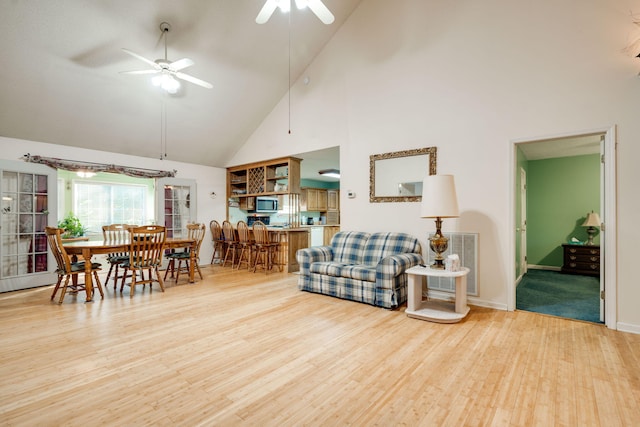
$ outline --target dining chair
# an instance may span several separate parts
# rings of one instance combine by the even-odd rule
[[[233,225],[228,220],[224,220],[222,224],[222,229],[226,247],[224,260],[223,261],[222,266],[225,266],[228,258],[231,254],[231,266],[233,267],[235,264],[236,254],[239,246],[235,231]]]
[[[210,229],[212,237],[213,247],[213,252],[212,257],[211,264],[214,264],[217,259],[218,262],[222,262],[225,254],[225,242],[223,236],[222,227],[218,221],[212,220],[210,223]]]
[[[57,264],[56,274],[57,274],[57,282],[50,299],[53,300],[62,283],[62,290],[58,303],[62,303],[67,290],[70,288],[73,293],[81,291],[86,291],[85,285],[78,283],[78,276],[85,273],[85,262],[91,262],[87,260],[73,263],[64,248],[61,236],[63,229],[52,227],[45,227],[45,232],[49,246],[53,254]],[[99,278],[98,273],[101,269],[102,265],[99,263],[91,263],[91,272],[94,277],[94,282],[103,299],[104,293]],[[72,284],[69,286],[69,279],[72,279]],[[64,283],[61,282],[64,277]]]
[[[102,225],[103,239],[106,243],[124,243],[128,244],[130,235],[128,229],[130,228],[137,227],[137,225],[121,224]],[[105,280],[105,286],[107,286],[112,272],[114,273],[113,282],[115,292],[118,280],[123,277],[118,275],[121,264],[129,259],[129,254],[126,252],[115,252],[107,255],[107,261],[110,265],[110,267]]]
[[[166,280],[168,273],[171,272],[171,277],[173,280],[174,271],[176,274],[175,281],[178,282],[180,272],[183,271],[189,272],[190,266],[189,262],[191,258],[191,252],[192,248],[187,248],[182,251],[166,254],[165,256],[169,261],[165,272],[164,279]],[[192,239],[196,241],[196,245],[194,249],[194,267],[202,280],[203,278],[199,265],[199,252],[206,230],[205,224],[186,224],[188,239]],[[179,261],[176,269],[175,262]],[[185,265],[182,266],[183,261]]]
[[[255,243],[255,256],[253,268],[253,272],[256,272],[258,265],[262,265],[263,270],[267,273],[271,270],[275,262],[275,258],[277,254],[279,243],[271,241],[268,230],[265,224],[260,221],[256,221],[252,225]]]
[[[130,297],[133,297],[136,285],[144,285],[149,284],[151,289],[153,283],[157,282],[164,293],[164,288],[162,276],[159,273],[158,269],[162,262],[162,258],[164,246],[166,239],[166,227],[157,225],[148,225],[139,227],[129,228],[130,237],[129,244],[129,259],[125,261],[121,265],[124,269],[120,290],[121,293],[125,285],[125,280],[128,272],[131,271],[130,293]],[[144,273],[145,269],[148,273],[148,278],[144,279]],[[137,279],[139,274],[140,280]]]
[[[238,246],[240,250],[236,267],[239,270],[241,267],[242,263],[245,263],[248,270],[251,266],[251,261],[254,248],[255,241],[250,237],[251,231],[246,222],[242,220],[238,222],[236,227],[238,236]]]

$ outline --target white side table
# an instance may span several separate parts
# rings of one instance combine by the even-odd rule
[[[433,269],[429,267],[414,266],[407,270],[408,278],[408,297],[407,308],[404,312],[410,317],[441,323],[456,323],[463,319],[469,312],[466,295],[467,282],[466,277],[469,272],[469,268],[463,267],[458,271],[450,271],[437,269]],[[427,276],[442,277],[455,277],[455,304],[443,301],[422,301],[422,278]]]

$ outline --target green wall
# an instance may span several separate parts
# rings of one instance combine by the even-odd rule
[[[340,181],[334,182],[322,181],[310,179],[301,179],[300,187],[303,187],[329,189],[340,189]]]
[[[561,245],[574,237],[581,241],[587,241],[586,228],[581,226],[589,212],[594,211],[600,214],[600,154],[527,161],[527,250],[528,264],[533,265],[561,267],[563,255]],[[599,245],[599,235],[597,234],[593,242]]]

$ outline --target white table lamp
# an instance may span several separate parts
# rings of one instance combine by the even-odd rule
[[[430,267],[437,269],[445,269],[444,260],[442,254],[448,249],[448,239],[442,235],[441,229],[442,223],[442,218],[449,218],[458,217],[459,213],[456,193],[454,179],[453,175],[428,175],[423,182],[423,187],[421,209],[421,218],[435,218],[436,228],[435,234],[429,238],[431,250],[436,254],[434,264]]]
[[[588,241],[585,245],[594,245],[593,240],[594,236],[596,232],[596,228],[601,226],[601,221],[599,215],[593,211],[587,214],[587,217],[585,221],[582,225],[583,227],[587,227]]]

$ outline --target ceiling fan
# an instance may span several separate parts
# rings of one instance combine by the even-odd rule
[[[329,25],[334,22],[334,17],[327,7],[323,4],[322,0],[294,0],[298,9],[303,9],[307,7],[325,24]],[[272,15],[276,8],[280,8],[281,12],[288,13],[291,7],[291,0],[267,0],[256,18],[256,23],[263,24],[267,22]]]
[[[182,72],[182,70],[194,64],[192,60],[188,58],[184,58],[171,62],[167,59],[167,34],[171,28],[170,24],[166,22],[162,22],[159,27],[162,32],[161,37],[164,37],[165,53],[164,59],[158,59],[152,61],[136,53],[124,48],[121,49],[128,54],[150,65],[152,69],[129,71],[122,72],[122,74],[158,74],[151,79],[153,84],[162,88],[171,94],[175,94],[180,87],[180,82],[174,78],[183,80],[211,90],[212,84]]]

